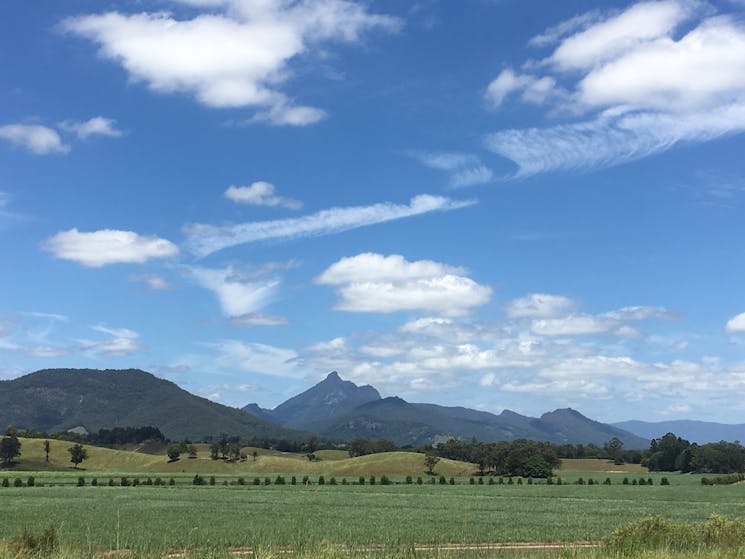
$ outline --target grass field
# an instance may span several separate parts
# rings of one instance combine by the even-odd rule
[[[86,547],[112,549],[118,546],[140,549],[184,548],[221,548],[271,542],[277,546],[301,546],[329,542],[353,545],[382,544],[395,547],[414,543],[564,541],[595,540],[609,534],[615,528],[652,514],[683,522],[702,521],[714,512],[731,517],[745,516],[745,486],[701,487],[696,476],[671,476],[671,486],[573,485],[469,485],[462,478],[459,485],[326,486],[219,486],[196,487],[187,484],[189,479],[183,476],[176,487],[94,487],[54,486],[22,488],[0,488],[2,515],[0,539],[17,535],[25,528],[56,526],[63,543]],[[612,474],[618,484],[622,474]]]

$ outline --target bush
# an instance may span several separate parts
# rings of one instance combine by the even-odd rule
[[[471,485],[475,485],[475,480],[473,476],[472,475],[469,479],[469,484]]]
[[[563,483],[563,481],[561,477],[557,477],[556,480],[556,484],[558,485],[562,485]]]
[[[329,484],[332,485],[337,485],[337,482],[335,477],[331,477],[329,481]]]
[[[407,475],[405,479],[405,483],[408,484],[412,484],[413,482],[412,476],[408,475]]]
[[[606,485],[611,485],[612,483],[611,479],[608,477],[604,480],[603,484]]]
[[[449,480],[449,484],[451,485],[455,485],[455,481],[453,477],[452,476]],[[483,482],[480,477],[480,480],[483,484]]]
[[[445,485],[446,483],[446,479],[442,474],[439,478],[439,484],[441,485]]]
[[[701,477],[701,485],[725,485],[737,483],[741,481],[745,481],[745,474],[739,473],[732,474],[719,476],[713,478],[709,478]]]
[[[436,484],[436,479],[433,477],[431,477],[429,481],[429,484],[434,485]]]
[[[33,476],[29,476],[27,480],[27,487],[34,487],[35,485],[35,479]]]
[[[2,487],[8,487],[10,486],[9,479],[6,477],[5,476],[2,480],[2,484],[1,482]]]
[[[527,480],[527,484],[529,485],[533,485],[533,480],[530,476]]]
[[[296,485],[297,483],[296,476],[292,476],[291,479],[291,485]]]
[[[632,481],[632,485],[634,486],[638,485],[638,483],[636,479],[633,479]]]
[[[134,478],[132,484],[132,486],[138,486],[140,485],[140,481],[139,478]]]
[[[193,485],[202,486],[200,485],[205,485],[205,481],[203,477],[196,473],[193,479]]]
[[[311,485],[311,482],[308,476],[304,476],[302,479],[302,484],[305,485]]]
[[[488,485],[494,485],[495,483],[494,479],[493,477],[489,477]]]
[[[383,485],[391,485],[392,483],[389,478],[385,475],[383,475],[382,477],[381,475],[380,484]]]
[[[265,477],[264,480],[264,485],[267,486],[271,485],[271,479],[269,477]]]
[[[509,485],[513,485],[514,483],[514,481],[512,477],[508,477],[508,479],[507,484]]]
[[[216,480],[215,476],[210,476],[209,481],[209,485],[213,486],[216,484]]]
[[[417,485],[422,485],[423,483],[422,477],[418,476],[416,481]]]
[[[145,479],[144,485],[151,486],[153,485],[153,481],[152,478],[149,477]]]
[[[257,477],[256,476],[253,480],[253,485],[257,486],[261,484],[260,479]]]
[[[77,486],[80,487],[84,486],[86,485],[85,478],[83,477],[79,477],[77,481]]]
[[[594,485],[595,481],[591,478],[589,479],[587,484],[590,485]]]
[[[55,551],[58,547],[58,543],[55,528],[50,526],[44,530],[41,534],[36,535],[25,529],[21,536],[11,539],[8,543],[10,549],[13,555],[20,557],[29,556],[45,556]]]
[[[174,478],[170,478],[169,481],[169,486],[175,486],[175,480]]]
[[[318,479],[318,485],[325,485],[325,480],[324,476],[320,475]]]
[[[98,482],[97,478],[94,477],[91,482],[91,486],[98,486]]]
[[[585,484],[585,480],[581,477],[579,477],[576,483],[579,485],[583,485]]]
[[[652,478],[651,477],[647,479],[647,485],[653,485],[654,483]]]
[[[667,486],[665,485],[670,485],[669,481],[667,477],[662,477],[660,481],[660,485]]]
[[[14,487],[23,487],[23,481],[19,478],[15,478],[14,481]]]
[[[109,478],[108,482],[108,486],[111,487],[113,487],[115,484],[114,480],[111,478]]]
[[[358,485],[365,485],[365,478],[362,476],[360,476],[358,480]]]
[[[279,474],[275,480],[275,485],[285,485],[285,480],[283,476],[280,475]]]
[[[549,485],[553,485],[554,483],[554,479],[552,477],[548,477],[546,480],[546,484]]]
[[[522,485],[523,483],[523,481],[521,477],[518,477],[517,479],[517,483],[518,485]]]
[[[342,478],[342,485],[347,485],[348,483],[346,479],[347,478]]]
[[[643,486],[647,485],[647,483],[645,479],[643,478],[639,478],[638,483],[638,485]]]
[[[154,481],[154,485],[156,486],[160,486],[164,485],[163,482],[163,481],[160,477],[156,477]]]
[[[625,476],[622,482],[623,485],[629,485],[629,478]]]

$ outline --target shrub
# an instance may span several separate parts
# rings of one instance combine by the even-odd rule
[[[6,477],[5,476],[2,480],[2,487],[8,487],[10,486],[9,479]]]
[[[203,477],[196,473],[193,479],[193,485],[197,485],[202,486],[200,485],[205,485],[205,481]]]
[[[342,478],[342,480],[341,484],[343,485],[347,485],[348,483],[346,479],[347,478]]]
[[[160,477],[156,477],[154,481],[154,485],[157,486],[161,486],[163,485],[163,481]]]
[[[546,484],[549,485],[553,485],[554,483],[554,479],[552,477],[548,477],[546,480]]]
[[[257,477],[256,476],[253,480],[253,485],[257,486],[261,483],[259,478]]]
[[[375,476],[370,476],[369,480],[369,484],[371,485],[375,485],[376,484],[376,480]]]
[[[558,485],[562,485],[563,483],[563,481],[561,477],[557,477],[556,480],[556,484]]]
[[[638,485],[638,483],[636,479],[633,479],[632,481],[632,485],[634,486]]]
[[[643,486],[647,484],[646,480],[643,478],[639,478],[638,483],[638,485]]]
[[[533,481],[532,477],[529,477],[527,480],[527,484],[529,485],[533,485]]]
[[[19,478],[15,478],[14,481],[14,487],[23,487],[23,481]]]
[[[138,486],[140,485],[140,481],[139,478],[134,478],[132,484],[132,486]]]
[[[297,483],[296,476],[292,476],[291,479],[291,485],[296,485]]]
[[[429,484],[433,485],[436,484],[436,479],[433,477],[431,477],[429,481]]]
[[[216,480],[215,476],[210,476],[209,481],[209,485],[213,486],[216,484]]]
[[[34,487],[35,485],[35,479],[33,476],[29,476],[27,480],[27,487]]]
[[[453,477],[452,476],[449,480],[449,484],[451,485],[455,485],[455,481]],[[480,479],[480,480],[482,483],[484,482]]]
[[[385,475],[382,475],[380,481],[381,485],[388,485],[392,484],[392,483],[389,478]]]
[[[511,476],[509,477],[508,478],[507,484],[509,485],[513,485],[514,483],[514,481],[512,477]]]
[[[365,485],[365,478],[362,476],[360,476],[358,480],[358,485]]]
[[[604,480],[603,484],[606,485],[611,485],[612,483],[611,479],[608,477]]]
[[[21,536],[12,539],[8,542],[10,550],[16,557],[35,556],[45,556],[55,551],[58,547],[57,537],[55,528],[50,526],[38,535],[32,533],[25,529]]]
[[[446,483],[446,479],[442,474],[439,478],[439,484],[441,485],[445,485]]]
[[[114,480],[111,478],[109,478],[108,483],[107,483],[109,487],[113,487],[115,484]]]
[[[418,476],[416,481],[417,485],[422,485],[423,483],[422,477]]]
[[[473,476],[472,475],[469,479],[469,484],[471,485],[475,485],[475,480]]]
[[[594,481],[591,477],[588,481],[588,485],[594,485],[595,482]]]
[[[488,485],[494,485],[495,483],[494,479],[493,477],[489,477]]]
[[[625,476],[622,482],[623,485],[629,485],[629,478]]]
[[[271,485],[271,479],[269,477],[265,477],[264,480],[264,485],[267,486]]]
[[[170,478],[169,481],[169,486],[175,486],[175,480],[174,478]]]
[[[523,481],[521,477],[518,477],[517,479],[517,483],[518,485],[522,485],[523,483]]]
[[[662,477],[660,481],[660,485],[667,486],[665,485],[670,485],[669,481],[667,477]]]
[[[97,478],[94,477],[91,482],[91,486],[98,486],[98,482]]]
[[[332,485],[337,485],[337,482],[335,477],[331,477],[329,481],[329,484]]]
[[[86,485],[85,478],[83,477],[79,477],[77,481],[77,486],[80,487],[84,486]]]
[[[653,485],[654,483],[652,478],[651,477],[647,479],[647,485]]]
[[[153,485],[153,481],[152,478],[148,477],[145,481],[144,484],[148,486],[152,486]]]
[[[283,476],[280,475],[279,474],[275,480],[275,485],[285,485],[285,480]]]
[[[408,484],[412,484],[413,482],[412,476],[408,475],[407,475],[405,479],[405,483]]]
[[[311,482],[308,476],[304,476],[302,480],[302,484],[305,485],[311,485]]]
[[[576,483],[579,485],[583,485],[585,484],[585,480],[581,477],[579,477]]]
[[[324,476],[320,475],[318,479],[318,485],[325,485],[325,480]]]

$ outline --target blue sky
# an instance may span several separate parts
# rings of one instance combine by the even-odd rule
[[[636,3],[492,1],[203,0],[9,1],[3,4],[0,32],[0,245],[5,265],[0,280],[0,377],[10,378],[49,367],[143,368],[206,397],[231,405],[275,405],[336,369],[343,377],[407,399],[531,414],[569,405],[598,420],[693,418],[745,422],[745,294],[743,252],[745,89],[745,22],[742,3],[669,0]]]

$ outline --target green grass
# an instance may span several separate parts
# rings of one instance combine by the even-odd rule
[[[638,464],[630,464],[616,465],[612,460],[590,459],[562,459],[560,467],[558,471],[559,475],[568,472],[615,472],[630,473],[634,474],[647,472],[648,469]]]
[[[69,483],[74,476],[68,474],[53,479],[69,481],[66,486],[23,488],[0,488],[2,515],[0,538],[16,536],[25,528],[56,527],[63,544],[104,549],[115,548],[118,533],[120,546],[144,550],[185,547],[210,549],[270,542],[275,546],[307,546],[327,542],[353,545],[382,544],[395,548],[415,543],[547,541],[565,542],[600,539],[619,527],[653,514],[677,522],[699,522],[716,513],[731,517],[745,517],[745,486],[701,487],[692,476],[671,476],[671,486],[485,485],[470,486],[461,479],[460,485],[328,486],[189,486],[184,476],[177,487],[73,487]]]

